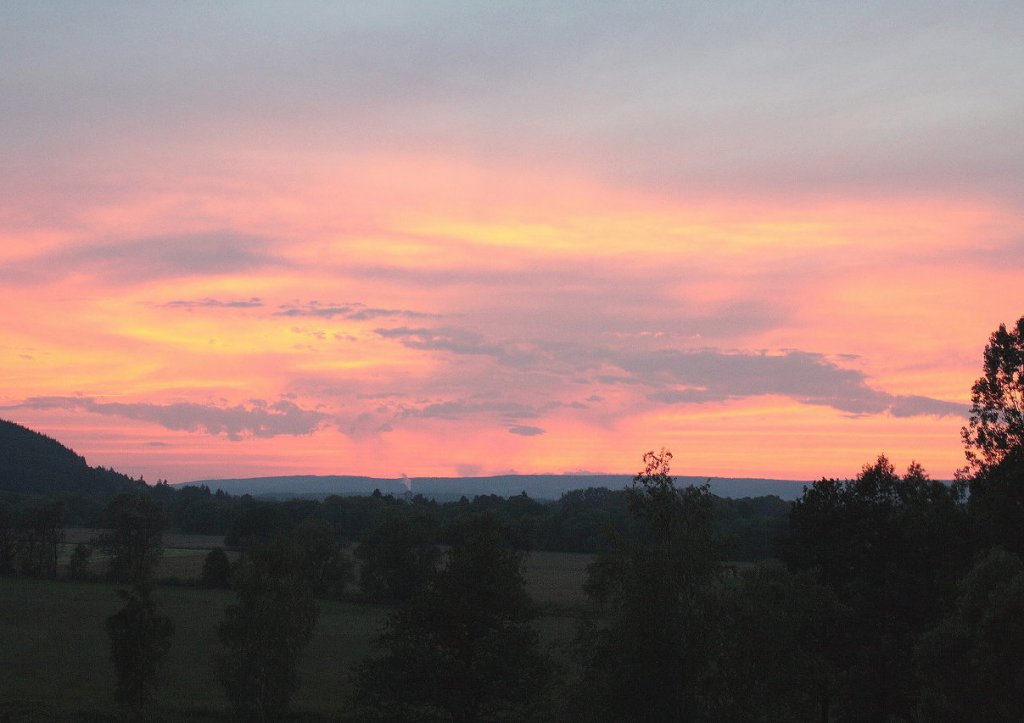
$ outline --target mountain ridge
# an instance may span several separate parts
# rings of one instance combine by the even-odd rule
[[[372,494],[376,489],[385,494],[418,494],[439,499],[448,499],[468,496],[494,494],[507,497],[524,493],[536,499],[557,499],[567,491],[591,487],[624,488],[631,484],[634,475],[618,474],[518,474],[471,477],[417,477],[383,478],[355,475],[285,475],[260,477],[209,479],[180,483],[184,486],[205,485],[213,491],[220,490],[232,495],[249,494],[253,496],[294,497],[325,497],[333,494],[343,496]],[[741,498],[774,495],[786,500],[798,499],[808,481],[696,476],[675,476],[677,486],[709,484],[712,493],[721,497]]]

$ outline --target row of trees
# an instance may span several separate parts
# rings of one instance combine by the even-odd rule
[[[170,526],[183,532],[224,535],[229,546],[242,547],[257,539],[265,539],[284,532],[312,516],[326,521],[352,541],[358,541],[374,527],[382,513],[404,511],[431,518],[436,542],[448,545],[461,519],[487,512],[501,517],[521,547],[539,550],[594,553],[602,546],[608,529],[628,530],[631,520],[624,490],[591,489],[568,492],[556,501],[540,501],[523,494],[507,498],[496,495],[483,495],[442,503],[419,495],[403,498],[379,494],[368,496],[330,496],[322,501],[301,498],[278,502],[258,501],[248,496],[234,497],[219,491],[215,493],[202,486],[176,488],[160,483],[149,492],[165,508]],[[724,535],[736,538],[735,554],[746,561],[771,557],[769,540],[784,526],[789,504],[774,496],[749,499],[714,498],[714,524]]]
[[[99,535],[90,545],[83,543],[76,546],[68,565],[69,578],[86,578],[93,547],[103,550],[109,562],[108,577],[116,581],[128,582],[149,577],[158,563],[162,551],[161,534],[166,525],[162,508],[148,496],[132,492],[119,495],[110,501],[100,519],[108,531]],[[0,574],[15,574],[39,577],[57,577],[61,547],[65,540],[65,519],[63,502],[57,501],[28,508],[14,521],[6,508],[0,505]]]
[[[64,540],[64,508],[61,502],[50,502],[27,509],[15,520],[4,506],[0,505],[0,574],[11,574],[16,572],[30,576],[57,577],[59,549]]]

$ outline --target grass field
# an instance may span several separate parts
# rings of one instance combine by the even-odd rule
[[[547,610],[571,612],[586,602],[582,589],[586,567],[593,559],[593,555],[542,551],[530,553],[524,565],[523,571],[529,593],[538,604]],[[209,550],[223,545],[223,537],[171,533],[164,536],[164,552],[154,576],[159,580],[176,580],[183,583],[192,583],[200,577],[205,558]],[[62,570],[69,560],[76,544],[92,540],[99,531],[84,529],[67,529],[66,541],[61,550],[59,560]],[[90,558],[90,570],[95,574],[101,573],[106,564],[104,556],[98,549]],[[228,552],[229,557],[234,560],[238,553]]]
[[[118,710],[113,698],[114,677],[104,620],[122,606],[115,584],[0,577],[0,721],[114,721]],[[175,622],[173,645],[161,673],[161,687],[157,693],[157,707],[168,720],[225,720],[230,718],[228,703],[214,675],[214,662],[221,649],[216,633],[225,606],[236,600],[232,592],[199,589],[185,585],[164,586],[154,591],[154,600]],[[320,613],[313,640],[305,654],[300,671],[302,685],[293,706],[297,720],[330,720],[338,714],[349,689],[348,674],[352,665],[373,652],[372,641],[390,613],[387,607],[351,601],[319,601]],[[560,647],[573,637],[576,611],[583,600],[581,586],[590,556],[558,553],[533,553],[523,568],[529,591],[546,612],[536,623],[544,644],[564,660]],[[217,538],[179,540],[171,534],[157,577],[196,578],[208,549],[221,543]],[[66,555],[79,540],[69,534]],[[93,559],[96,571],[102,563]]]

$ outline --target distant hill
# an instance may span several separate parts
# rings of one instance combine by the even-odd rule
[[[526,492],[531,498],[555,500],[570,490],[592,487],[623,488],[631,484],[632,475],[505,475],[482,477],[428,477],[389,479],[360,476],[311,476],[307,475],[203,480],[187,483],[193,485],[207,485],[212,491],[221,490],[232,495],[246,494],[279,498],[292,497],[325,497],[331,495],[367,495],[378,489],[385,494],[401,495],[409,492],[440,500],[457,499],[461,496],[494,494],[506,497]],[[805,482],[748,478],[677,477],[676,486],[696,485],[710,483],[712,493],[721,497],[737,498],[775,495],[785,500],[795,500],[801,495]]]
[[[111,497],[127,488],[144,484],[112,470],[90,467],[82,457],[50,437],[9,421],[0,420],[0,491],[34,496],[73,495],[88,497]]]

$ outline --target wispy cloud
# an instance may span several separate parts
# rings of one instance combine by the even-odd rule
[[[516,425],[508,429],[508,432],[517,435],[529,437],[541,435],[545,433],[544,429],[539,427],[527,425]]]
[[[259,308],[264,306],[264,302],[258,297],[251,297],[247,299],[218,299],[207,297],[202,299],[182,300],[174,300],[158,305],[159,307],[180,309],[215,308],[241,309],[248,308]]]
[[[274,315],[288,317],[309,317],[327,319],[338,317],[358,321],[371,320],[386,317],[394,317],[414,319],[434,319],[441,318],[439,314],[400,309],[374,308],[357,302],[338,304],[334,303],[322,304],[316,301],[312,301],[304,304],[289,304],[280,306]]]
[[[542,415],[540,410],[524,402],[512,400],[497,400],[462,399],[429,403],[418,407],[406,405],[402,412],[402,416],[429,419],[462,419],[473,416],[487,415],[509,420],[536,418]]]
[[[405,347],[412,349],[447,352],[458,355],[486,356],[508,365],[519,368],[529,365],[536,357],[526,345],[489,341],[481,334],[469,329],[449,326],[436,328],[414,328],[404,327],[375,329],[375,333],[384,338],[397,340]]]

